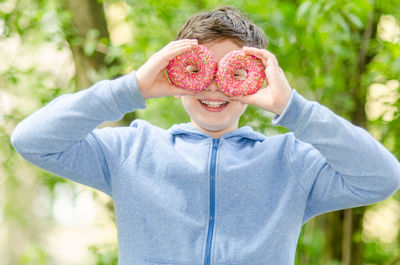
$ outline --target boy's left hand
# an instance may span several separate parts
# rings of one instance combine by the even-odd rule
[[[265,49],[261,49],[250,47],[243,47],[243,51],[247,54],[255,56],[262,60],[263,63],[266,67],[265,71],[266,75],[266,87],[261,88],[257,93],[247,96],[243,96],[231,97],[231,99],[239,101],[245,104],[251,104],[272,112],[278,115],[281,115],[289,101],[292,89],[289,84],[282,70],[279,66],[277,59],[272,53]]]

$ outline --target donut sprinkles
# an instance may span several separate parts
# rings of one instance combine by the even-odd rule
[[[246,54],[241,50],[236,50],[227,54],[221,59],[216,77],[216,84],[227,96],[244,96],[256,93],[262,86],[266,78],[265,73],[265,67],[261,60],[255,56]],[[248,74],[241,80],[235,76],[235,72],[242,69]]]
[[[212,53],[205,46],[199,45],[197,47],[186,52],[185,53],[174,58],[170,61],[167,67],[167,74],[169,79],[174,86],[194,92],[199,92],[205,90],[213,80],[217,69],[217,63]]]

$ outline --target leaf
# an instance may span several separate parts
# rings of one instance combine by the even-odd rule
[[[304,18],[307,13],[308,13],[310,8],[311,8],[312,4],[312,2],[310,1],[304,1],[299,7],[296,14],[297,20],[298,21],[300,21],[300,19]]]
[[[354,25],[359,29],[363,29],[364,27],[364,26],[361,20],[353,13],[349,13],[347,16],[348,18],[352,23]]]
[[[340,27],[344,32],[346,35],[350,35],[350,28],[349,26],[341,14],[336,14],[334,17],[335,22],[337,22]]]
[[[98,38],[100,34],[99,30],[97,29],[91,29],[87,32],[86,37],[86,39],[83,47],[85,55],[89,56],[93,55],[96,51],[98,43]]]

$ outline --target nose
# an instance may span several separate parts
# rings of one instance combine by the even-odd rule
[[[207,90],[211,92],[215,92],[219,90],[218,86],[216,85],[215,78],[206,89]]]

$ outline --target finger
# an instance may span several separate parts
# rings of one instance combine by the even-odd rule
[[[270,62],[273,62],[273,65],[279,67],[279,64],[277,59],[275,55],[269,51],[265,49],[264,48],[264,53],[265,53],[267,57]]]
[[[153,57],[159,57],[159,56],[164,54],[174,49],[177,49],[182,48],[187,46],[191,46],[194,47],[198,45],[196,42],[180,42],[182,43],[177,43],[173,45],[168,45],[166,46],[162,49],[153,54]]]
[[[198,41],[197,39],[181,39],[179,40],[173,41],[167,44],[165,47],[173,47],[177,45],[184,44],[192,44],[196,43],[197,45]]]
[[[197,44],[193,43],[183,43],[173,46],[165,47],[161,50],[154,54],[155,55],[158,57],[163,56],[164,56],[172,51],[179,49],[183,49],[182,48],[187,50],[186,48],[190,47],[193,48],[197,46]]]
[[[195,39],[181,39],[175,40],[170,42],[170,44],[178,43],[187,42],[198,42],[198,40],[194,38]]]
[[[179,49],[184,47],[189,46],[193,48],[197,47],[199,45],[196,43],[190,43],[192,42],[186,43],[187,42],[183,43],[177,44],[173,46],[167,47],[160,51],[162,53],[164,53],[172,50]]]
[[[277,60],[274,54],[273,54],[269,51],[265,49],[260,49],[252,47],[243,47],[243,52],[244,50],[245,54],[250,54],[255,56],[261,59],[266,66],[271,65],[277,66],[279,65]]]
[[[166,50],[161,53],[160,54],[160,58],[167,61],[168,62],[177,56],[182,54],[198,46],[196,45],[198,44],[185,44],[187,45],[182,45],[172,48]]]
[[[273,65],[274,66],[270,66],[265,69],[266,79],[267,77],[267,83],[272,82],[273,82],[274,78],[276,80],[277,77],[283,76],[285,79],[283,70],[278,66],[277,67]]]
[[[154,63],[159,66],[156,67],[160,70],[161,70],[165,68],[171,60],[177,56],[182,54],[197,46],[197,44],[192,44],[190,45],[181,45],[174,48],[170,48],[160,51],[157,53],[153,55]]]
[[[162,54],[162,55],[170,52],[174,50],[184,48],[184,49],[188,47],[189,45],[192,48],[194,48],[198,46],[198,43],[196,42],[180,42],[182,43],[177,43],[173,45],[164,47],[163,49],[158,52],[158,54]]]
[[[243,50],[245,54],[252,55],[258,58],[262,61],[265,66],[267,66],[267,58],[265,54],[260,50],[255,48],[249,47],[244,47]]]

